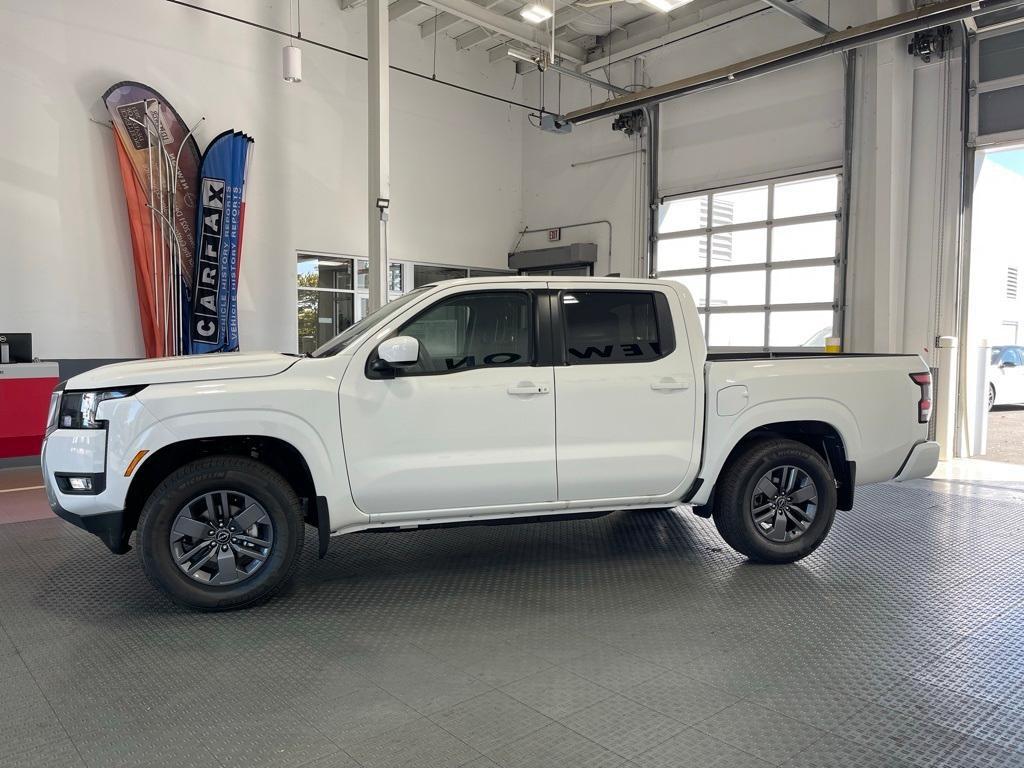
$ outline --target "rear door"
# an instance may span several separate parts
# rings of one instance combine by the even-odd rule
[[[555,368],[556,414],[556,439],[559,499],[568,501],[639,498],[666,494],[680,486],[695,460],[694,439],[697,411],[695,373],[683,329],[674,327],[673,318],[681,316],[676,295],[653,284],[650,289],[605,289],[586,284],[554,284],[556,353],[561,358]]]

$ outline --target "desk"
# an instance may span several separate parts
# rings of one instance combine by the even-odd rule
[[[51,392],[59,381],[58,365],[54,362],[0,364],[0,459],[7,458],[39,455],[45,431]]]

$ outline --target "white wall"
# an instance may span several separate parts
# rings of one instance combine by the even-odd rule
[[[295,349],[295,250],[306,249],[362,255],[366,253],[366,63],[303,43],[303,83],[287,84],[281,78],[281,50],[286,38],[159,0],[6,0],[0,7],[0,79],[4,84],[4,117],[0,128],[0,330],[33,332],[36,354],[43,357],[104,358],[143,356],[124,200],[101,93],[118,80],[139,80],[161,92],[188,122],[207,117],[198,134],[200,148],[225,128],[241,129],[255,137],[239,296],[242,349]],[[392,72],[392,203],[389,236],[391,258],[502,267],[521,218],[522,109]],[[516,101],[523,96],[509,65],[491,66],[484,52],[456,54],[452,40],[442,37],[437,53],[437,77]],[[302,4],[303,37],[365,54],[365,9],[341,12],[335,0],[306,0]],[[431,74],[434,49],[413,24],[391,24],[392,64]],[[281,29],[288,28],[287,0],[246,3],[206,0],[200,4]]]

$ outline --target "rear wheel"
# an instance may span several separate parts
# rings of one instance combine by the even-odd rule
[[[751,445],[731,460],[722,473],[713,515],[717,529],[730,546],[754,560],[772,563],[787,563],[801,559],[816,549],[828,534],[832,524],[836,507],[836,485],[828,465],[818,453],[801,443],[785,439],[767,439]]]
[[[174,471],[150,496],[143,508],[138,528],[138,551],[143,568],[151,582],[166,592],[175,602],[203,610],[225,610],[250,605],[267,598],[284,584],[294,571],[305,533],[298,499],[289,484],[277,473],[253,459],[234,456],[216,456],[195,461]]]

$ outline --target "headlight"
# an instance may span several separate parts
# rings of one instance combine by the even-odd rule
[[[59,385],[51,395],[45,432],[47,436],[57,428],[58,415],[60,408],[60,403],[63,392],[63,386]]]
[[[98,408],[101,403],[107,400],[124,398],[139,392],[143,387],[133,387],[108,390],[86,391],[65,391],[60,399],[58,423],[58,428],[65,429],[105,429],[106,423],[96,418]]]

